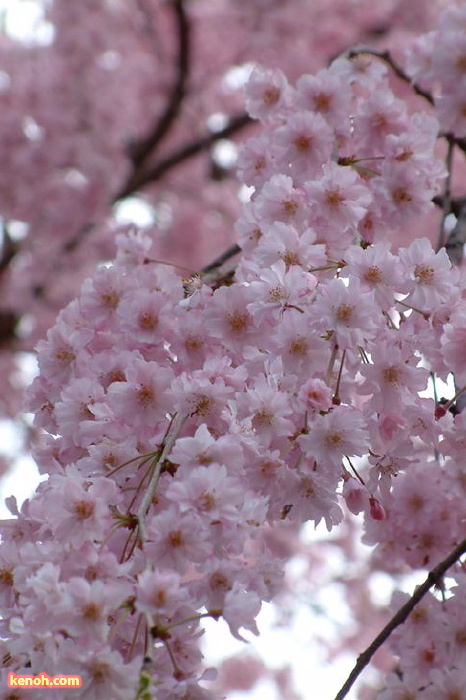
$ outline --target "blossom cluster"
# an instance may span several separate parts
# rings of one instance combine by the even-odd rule
[[[409,48],[407,59],[407,67],[410,75],[422,88],[433,91],[436,111],[442,131],[463,139],[466,130],[466,14],[461,3],[448,9],[439,17],[438,28],[417,38]]]
[[[2,647],[8,662],[4,671],[80,674],[84,682],[76,698],[211,698],[199,648],[203,617],[223,618],[240,640],[244,629],[257,634],[256,619],[262,601],[271,600],[280,588],[283,569],[269,540],[275,524],[283,521],[324,523],[330,531],[348,512],[365,514],[366,537],[386,567],[435,565],[461,538],[465,517],[465,420],[439,408],[425,395],[430,376],[465,378],[463,275],[422,235],[396,251],[389,238],[432,208],[446,171],[434,153],[438,131],[436,116],[411,112],[390,90],[386,68],[366,56],[356,60],[338,59],[326,70],[300,78],[293,88],[280,71],[254,70],[245,92],[249,114],[263,122],[263,134],[249,141],[239,157],[239,176],[253,191],[236,228],[243,253],[231,285],[185,282],[169,267],[156,261],[151,237],[135,230],[118,236],[116,260],[99,268],[37,347],[40,372],[29,393],[30,406],[46,436],[35,456],[45,479],[19,512],[11,500],[12,520],[3,522],[0,573]],[[413,661],[409,676],[424,697],[459,672],[460,657],[449,650],[428,668]],[[384,700],[400,697],[388,689]]]
[[[392,674],[388,679],[387,686],[380,696],[381,700],[401,700],[405,698],[420,698],[427,700],[445,700],[464,697],[466,681],[464,666],[466,630],[464,615],[465,592],[464,585],[464,573],[458,573],[453,591],[454,596],[447,601],[441,601],[432,596],[426,598],[418,604],[403,627],[394,633],[391,643],[401,662],[402,673]],[[405,596],[397,594],[393,601],[399,607],[404,601]]]
[[[108,0],[104,2],[55,0],[38,4],[37,37],[20,40],[9,33],[15,3],[8,3],[0,36],[0,108],[3,116],[0,134],[0,210],[6,242],[0,250],[1,284],[1,312],[20,323],[19,333],[2,326],[1,363],[2,411],[11,415],[19,414],[15,377],[16,368],[11,357],[18,349],[29,351],[53,323],[59,310],[76,295],[84,278],[113,250],[113,228],[108,225],[127,197],[135,196],[146,205],[147,219],[153,214],[162,230],[159,246],[162,258],[199,266],[233,241],[232,224],[239,210],[234,177],[226,177],[211,148],[189,149],[214,133],[211,124],[233,121],[243,106],[237,79],[238,69],[257,61],[269,65],[277,64],[277,48],[287,36],[287,51],[278,58],[289,74],[297,75],[327,64],[330,56],[361,40],[371,28],[385,25],[394,31],[412,32],[412,12],[397,12],[399,0],[350,5],[344,0],[315,0],[310,7],[308,0],[211,1]],[[429,28],[446,0],[417,0],[415,32]],[[168,108],[183,93],[179,111]],[[183,48],[186,61],[178,59]],[[193,234],[185,237],[186,225]],[[167,167],[174,155],[175,165]]]

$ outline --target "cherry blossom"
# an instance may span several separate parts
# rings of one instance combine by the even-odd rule
[[[413,44],[404,71],[388,52],[356,47],[323,67],[290,64],[289,79],[264,48],[262,67],[242,40],[226,64],[222,38],[229,27],[247,27],[246,37],[262,36],[255,27],[269,23],[286,38],[288,2],[224,3],[229,22],[221,22],[207,2],[95,7],[87,3],[96,51],[87,51],[80,10],[58,0],[49,11],[59,30],[49,49],[37,49],[37,86],[31,99],[20,85],[1,95],[7,132],[17,154],[22,187],[2,176],[0,204],[6,222],[23,221],[25,243],[15,252],[7,301],[15,310],[49,301],[52,315],[69,300],[45,334],[45,315],[27,341],[43,333],[36,347],[39,371],[25,399],[34,415],[35,456],[44,479],[20,508],[10,499],[11,518],[1,524],[0,579],[2,653],[15,673],[61,670],[83,676],[83,687],[76,698],[214,698],[219,694],[199,648],[205,618],[225,621],[235,639],[245,641],[245,631],[257,635],[260,606],[286,591],[286,560],[300,548],[295,537],[302,524],[324,525],[351,559],[362,541],[374,548],[367,570],[398,576],[439,566],[464,539],[466,466],[464,455],[464,271],[452,265],[451,248],[464,225],[459,185],[464,150],[463,103],[466,14],[462,6],[447,7],[435,29]],[[389,640],[393,663],[378,695],[385,700],[460,696],[464,685],[465,585],[460,553],[441,576],[431,575],[439,590],[428,592]],[[154,210],[147,228],[116,226],[108,206],[144,189]],[[239,154],[240,199],[231,183],[215,188],[229,172],[215,146],[256,119],[259,123]],[[191,26],[194,20],[216,29],[200,56],[219,55],[219,64],[203,90],[204,66],[189,70]],[[210,181],[205,190],[205,217],[195,204],[201,169],[176,170],[181,147],[209,149]],[[202,263],[204,230],[223,248],[221,230],[237,232],[239,244],[211,264]],[[161,95],[170,92],[170,22],[178,23],[179,39],[174,87],[165,112]],[[160,255],[165,246],[173,253],[177,230],[185,236],[179,269]],[[243,95],[248,114],[229,119],[242,102],[229,83],[250,72]],[[9,101],[25,101],[23,125],[19,133]],[[86,81],[108,95],[108,101],[87,102]],[[455,396],[441,399],[438,385],[452,374]],[[36,233],[49,225],[56,236],[44,250]],[[51,110],[41,88],[53,83],[58,102]],[[53,72],[46,71],[47,55],[66,59],[69,73],[56,60]],[[128,95],[111,70],[121,60]],[[84,280],[80,291],[70,286],[74,264]],[[133,58],[125,24],[142,45]],[[82,76],[82,92],[63,79],[70,74]],[[360,580],[349,597],[351,605],[366,589]],[[278,545],[281,532],[293,533],[294,545]],[[18,82],[21,73],[11,57],[6,68]],[[154,133],[149,130],[154,109],[162,114]],[[426,236],[441,228],[437,246]],[[131,83],[132,61],[142,76]],[[371,7],[371,18],[384,17],[381,8]],[[199,124],[190,114],[199,100]],[[11,158],[3,136],[0,151]],[[164,70],[153,71],[155,54]],[[243,198],[236,228],[231,223]],[[5,222],[4,249],[11,239]],[[86,259],[84,239],[94,251]],[[395,594],[392,613],[403,600]]]

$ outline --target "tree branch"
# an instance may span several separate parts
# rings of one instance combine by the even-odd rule
[[[184,6],[184,0],[171,0],[177,24],[178,45],[177,68],[177,75],[165,108],[153,130],[147,137],[141,140],[130,148],[135,174],[141,168],[170,130],[179,112],[186,93],[189,74],[191,47],[191,37],[190,26]]]
[[[379,58],[390,66],[395,74],[401,79],[411,85],[411,86],[415,93],[424,98],[432,105],[434,105],[434,99],[430,93],[419,87],[416,83],[412,82],[408,75],[397,62],[396,63],[389,52],[390,51],[379,51],[375,49],[361,45],[358,45],[345,52],[344,56],[350,59],[354,58],[360,55],[370,55]]]
[[[397,612],[382,630],[365,651],[360,654],[354,667],[347,679],[345,683],[335,697],[335,700],[343,700],[358,677],[370,661],[375,652],[379,649],[397,627],[404,623],[414,608],[434,585],[439,584],[443,576],[446,572],[462,555],[466,553],[466,538],[441,562],[433,569],[429,573],[426,579],[415,591],[411,597]]]
[[[12,239],[9,230],[8,223],[4,222],[2,225],[2,240],[0,248],[0,276],[7,270],[9,265],[14,258],[18,251],[19,247]]]
[[[232,284],[236,270],[236,266],[230,267],[229,269],[219,270],[225,262],[239,254],[242,250],[238,244],[232,244],[230,247],[210,263],[201,269],[197,276],[201,278],[205,284],[209,285],[214,290],[222,286]]]
[[[164,461],[168,456],[182,429],[190,414],[186,415],[175,415],[169,427],[162,444],[162,449],[154,465],[154,470],[151,477],[137,514],[139,533],[141,543],[145,542],[146,538],[145,517],[149,509],[156,491],[158,482],[163,469],[163,465]]]
[[[445,244],[445,248],[452,265],[460,265],[463,259],[463,251],[466,240],[466,200],[462,199],[462,205],[456,215],[458,219]]]
[[[202,268],[201,274],[206,274],[216,269],[222,265],[228,260],[241,252],[240,245],[234,244],[223,253],[213,261],[209,264]]]
[[[152,165],[149,169],[135,173],[133,175],[124,186],[120,192],[114,197],[114,202],[128,196],[147,184],[157,181],[168,171],[202,152],[207,150],[216,142],[221,139],[230,137],[250,124],[254,123],[253,119],[244,113],[232,117],[226,127],[218,131],[210,133],[195,140],[181,147],[168,156]]]
[[[3,239],[0,248],[0,280],[4,273],[8,271],[9,267],[19,250],[18,244],[13,241],[10,234],[7,222],[4,222],[2,228]],[[8,309],[2,309],[0,312],[0,345],[3,346],[17,339],[15,332],[19,319],[15,312]]]

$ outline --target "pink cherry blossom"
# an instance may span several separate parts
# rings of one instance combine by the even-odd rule
[[[4,33],[0,48],[4,65],[0,80],[2,174],[0,180],[2,303],[0,327],[6,410],[13,411],[12,387],[24,381],[12,362],[12,351],[37,349],[39,370],[26,399],[36,418],[22,422],[43,480],[21,507],[9,498],[10,517],[1,525],[0,576],[2,656],[15,672],[72,672],[84,678],[77,698],[213,698],[232,689],[214,685],[200,651],[205,618],[224,619],[234,637],[258,633],[257,618],[263,601],[292,600],[294,554],[310,573],[301,590],[319,606],[323,599],[314,587],[336,579],[357,625],[333,636],[331,654],[346,647],[358,654],[386,613],[371,595],[375,576],[425,575],[464,539],[466,489],[463,302],[466,277],[460,264],[463,211],[465,46],[466,12],[461,5],[450,6],[434,26],[442,1],[366,3],[364,13],[339,0],[332,7],[303,0],[208,3],[68,3],[58,0],[43,9],[54,38],[49,45],[29,47]],[[454,697],[463,692],[465,580],[459,556],[437,585],[390,636],[378,668],[397,668],[380,683],[382,699]],[[299,540],[302,525],[324,523],[333,540]],[[283,697],[295,697],[285,671],[263,673]],[[129,203],[145,213],[143,228],[116,223]],[[430,30],[415,42],[407,59],[399,59],[414,32]],[[357,564],[361,540],[373,550]],[[394,595],[392,611],[407,598]],[[375,47],[347,48],[361,40]],[[235,163],[243,186],[232,176]]]
[[[341,78],[330,69],[324,69],[313,75],[304,75],[299,78],[296,84],[296,103],[298,107],[321,114],[327,120],[330,125],[336,129],[338,134],[348,135],[350,128],[350,123],[348,119],[349,107],[349,95],[343,88]]]
[[[351,456],[363,454],[367,446],[368,438],[365,429],[365,422],[362,416],[355,410],[343,405],[334,408],[324,415],[316,415],[311,423],[308,434],[299,437],[299,443],[306,456],[314,459],[322,466],[323,470],[339,466],[344,455]]]
[[[400,258],[409,277],[412,287],[405,301],[424,311],[432,310],[442,302],[447,301],[451,292],[451,280],[453,275],[450,262],[446,253],[443,249],[435,253],[427,239],[423,238],[414,241],[409,247],[400,253]]]
[[[376,327],[376,320],[379,314],[371,293],[362,290],[359,281],[351,278],[346,286],[342,279],[333,279],[321,289],[310,311],[310,320],[315,328],[323,333],[327,332],[341,348],[357,347],[371,337]]]
[[[278,174],[269,179],[262,188],[260,192],[254,200],[254,208],[257,216],[263,221],[270,224],[280,221],[284,223],[298,226],[303,225],[308,219],[308,209],[303,192],[295,187],[293,180],[289,175],[283,174]]]
[[[138,610],[152,615],[159,614],[169,615],[173,614],[183,601],[180,586],[180,578],[179,574],[170,571],[146,570],[139,575],[136,590],[136,606]]]
[[[418,359],[412,359],[396,345],[392,344],[387,336],[387,343],[376,350],[373,355],[373,363],[364,365],[360,371],[365,380],[363,384],[358,388],[358,392],[371,395],[371,406],[378,411],[384,410],[388,412],[395,411],[397,407],[408,403],[411,397],[426,388],[428,377],[428,371],[421,367],[417,367]],[[396,339],[392,337],[392,342]]]
[[[352,246],[347,250],[345,258],[346,266],[342,271],[344,275],[352,275],[360,280],[362,286],[374,292],[374,299],[383,310],[387,310],[394,305],[393,287],[400,291],[404,288],[408,291],[408,287],[403,277],[398,258],[390,252],[389,242],[379,242],[364,250],[358,246]]]
[[[249,113],[254,117],[263,120],[275,116],[276,113],[283,111],[287,104],[289,88],[286,78],[282,71],[278,70],[266,70],[256,67],[251,74],[245,91],[246,105]]]
[[[242,639],[240,632],[240,628],[248,629],[258,636],[259,633],[254,620],[260,609],[260,602],[258,596],[252,592],[248,592],[242,588],[238,582],[235,582],[231,590],[227,592],[223,609],[225,618],[230,628],[231,633],[238,639]]]
[[[159,566],[175,570],[181,574],[185,573],[190,562],[203,562],[211,553],[208,531],[194,514],[186,513],[181,516],[174,504],[158,516],[153,517],[148,524],[147,531],[148,542],[145,546],[145,551],[152,561],[157,561]]]
[[[307,182],[305,186],[306,193],[312,208],[312,213],[315,220],[324,222],[321,226],[335,227],[341,231],[348,227],[354,228],[359,221],[364,215],[371,201],[370,194],[359,175],[348,167],[342,167],[333,162],[325,164],[322,169],[322,176],[314,182]]]
[[[295,182],[302,182],[314,176],[319,170],[321,165],[330,158],[333,148],[333,136],[332,131],[323,117],[318,114],[302,112],[289,117],[284,125],[277,128],[272,138],[278,146],[277,157],[277,164],[281,171],[286,172],[288,164],[292,176]]]

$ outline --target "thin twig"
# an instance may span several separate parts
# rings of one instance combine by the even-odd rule
[[[345,683],[335,697],[335,700],[343,700],[358,677],[370,661],[375,652],[379,649],[397,627],[404,623],[415,607],[432,587],[441,583],[442,578],[446,572],[466,551],[466,539],[464,539],[448,556],[433,569],[429,573],[425,581],[418,587],[410,598],[397,612],[372,642],[367,649],[360,654],[354,667],[347,679]]]
[[[201,273],[206,274],[220,267],[228,260],[241,252],[241,248],[237,244],[233,244],[223,253],[213,261],[201,269]]]
[[[169,454],[181,430],[189,415],[182,416],[178,415],[175,418],[166,437],[162,451],[158,459],[143,499],[138,510],[137,516],[138,520],[139,536],[141,542],[144,542],[146,538],[145,517],[148,511],[157,488],[158,482],[161,474],[164,461]]]
[[[406,72],[402,68],[392,57],[389,51],[381,51],[362,45],[357,45],[347,51],[344,55],[349,59],[355,58],[360,55],[371,55],[380,59],[389,65],[397,76],[404,81],[410,84],[415,93],[427,100],[432,105],[434,105],[434,99],[430,93],[424,90],[414,83]]]

